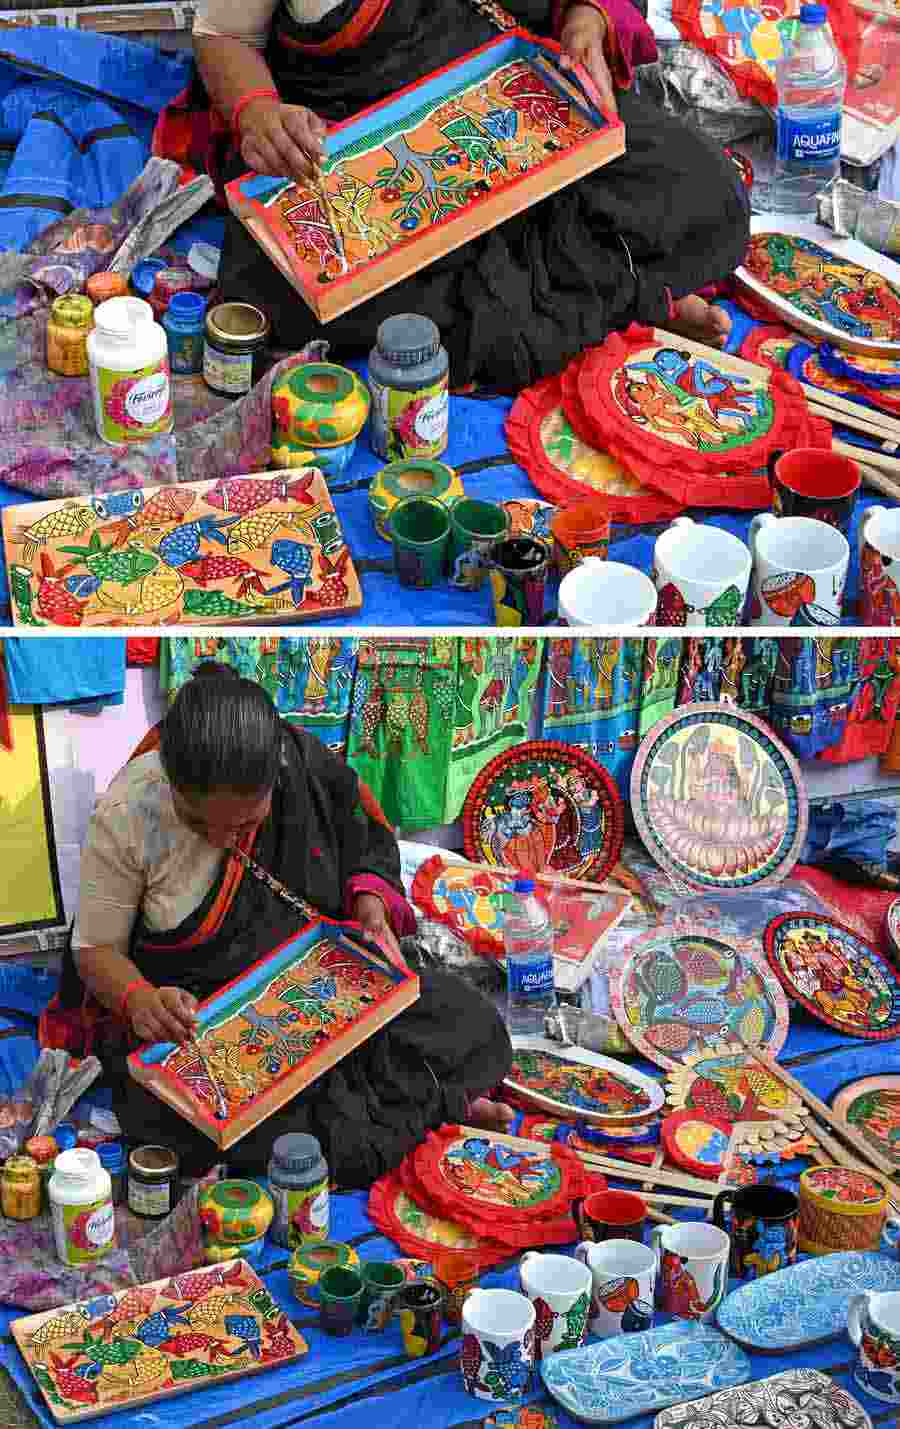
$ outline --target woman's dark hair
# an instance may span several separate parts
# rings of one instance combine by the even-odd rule
[[[160,728],[160,759],[171,784],[178,790],[208,793],[222,788],[245,794],[270,791],[276,780],[282,756],[282,723],[270,696],[254,681],[240,677],[230,666],[204,661],[178,693]]]

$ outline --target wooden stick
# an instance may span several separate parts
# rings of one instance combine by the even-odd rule
[[[591,1169],[598,1170],[616,1178],[652,1185],[668,1186],[678,1190],[692,1191],[705,1198],[712,1198],[715,1194],[715,1183],[685,1174],[647,1168],[642,1169],[634,1164],[600,1156],[595,1157],[583,1152],[578,1152],[580,1159]]]
[[[857,447],[850,443],[845,442],[835,438],[832,442],[832,450],[841,455],[846,456],[862,464],[877,468],[886,473],[900,478],[900,459],[866,448]]]
[[[540,873],[534,876],[536,881],[557,884],[595,895],[600,891],[622,896],[623,889],[644,898],[646,893],[640,881],[620,864],[615,867],[609,877],[619,881],[622,887],[609,887],[609,879],[599,884],[567,877],[563,875]],[[523,876],[522,870],[506,865],[478,862],[465,859],[461,866],[495,875],[499,877],[516,879]]]
[[[900,502],[900,480],[894,481],[887,474],[872,466],[865,460],[854,458],[859,466],[862,483],[899,502]],[[832,447],[840,454],[846,454],[850,451],[857,451],[849,444],[833,442]]]
[[[643,1200],[666,1206],[688,1207],[697,1210],[704,1210],[704,1201],[695,1197],[662,1191],[645,1191],[642,1186],[637,1192]]]
[[[867,409],[860,407],[859,411],[864,416],[858,417],[837,412],[831,408],[810,399],[807,405],[812,413],[833,423],[850,429],[880,441],[880,451],[887,456],[895,455],[900,449],[900,429],[896,430],[885,425],[880,421],[866,420],[870,414]]]

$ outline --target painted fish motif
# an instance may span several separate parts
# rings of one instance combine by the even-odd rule
[[[167,487],[157,491],[136,515],[127,517],[119,521],[114,529],[113,539],[116,545],[124,545],[130,536],[138,532],[149,531],[181,521],[193,505],[196,498],[195,493],[187,489]]]
[[[41,553],[41,573],[37,593],[37,606],[39,613],[52,623],[71,628],[78,627],[82,624],[85,613],[84,605],[67,590],[63,581],[58,578],[54,567],[46,553]]]
[[[235,1289],[243,1288],[243,1266],[239,1261],[230,1266],[216,1266],[208,1270],[188,1272],[172,1278],[165,1288],[165,1293],[181,1300],[193,1303],[217,1287],[229,1286]]]
[[[96,1385],[88,1381],[71,1368],[75,1357],[69,1360],[52,1353],[50,1362],[52,1381],[58,1393],[66,1400],[84,1404],[96,1404],[98,1400],[98,1393]]]
[[[46,545],[49,540],[78,537],[95,522],[95,514],[89,507],[74,502],[50,512],[27,527],[23,527],[12,538],[13,544],[23,544],[23,556],[26,561],[31,561],[41,547]]]
[[[170,567],[178,568],[200,557],[201,553],[201,541],[205,539],[227,546],[227,538],[222,530],[236,523],[239,518],[234,517],[217,520],[211,517],[202,517],[198,520],[180,525],[163,537],[157,548],[160,556]]]
[[[235,1356],[248,1351],[256,1359],[260,1357],[261,1349],[261,1333],[258,1321],[251,1315],[232,1314],[224,1316],[224,1326],[229,1335],[242,1341],[242,1346],[236,1351],[230,1352]]]
[[[248,590],[255,590],[265,595],[261,573],[240,557],[228,555],[210,555],[198,559],[180,567],[182,573],[205,589],[210,583],[223,580],[234,579],[238,581],[237,595],[239,599],[244,597]]]
[[[60,547],[59,552],[80,558],[75,562],[70,562],[66,570],[79,563],[85,565],[92,575],[100,581],[109,581],[122,585],[128,585],[142,578],[154,570],[159,563],[158,558],[134,543],[125,551],[115,550],[112,543],[104,548],[98,532],[94,530],[88,547]]]
[[[96,596],[101,604],[117,611],[124,616],[129,617],[145,614],[153,614],[163,610],[177,602],[184,589],[184,582],[179,572],[166,566],[159,566],[145,578],[131,600],[122,601],[106,589],[101,589]]]
[[[119,1385],[124,1384],[131,1388],[137,1389],[159,1383],[168,1379],[171,1372],[169,1359],[156,1348],[148,1346],[140,1346],[140,1353],[128,1363],[121,1365],[107,1366],[104,1370],[104,1380]]]
[[[229,532],[227,548],[231,554],[244,550],[264,549],[273,535],[282,528],[294,529],[303,532],[310,532],[309,520],[318,513],[319,508],[314,506],[309,511],[304,513],[285,511],[259,511],[242,518]]]
[[[134,1331],[135,1338],[141,1341],[144,1345],[158,1348],[169,1336],[172,1325],[188,1325],[187,1313],[191,1307],[189,1303],[176,1307],[164,1307],[149,1315]]]
[[[67,591],[76,598],[85,600],[96,593],[102,584],[102,580],[97,576],[89,574],[66,576],[63,582]]]
[[[106,1324],[116,1324],[140,1319],[147,1315],[151,1310],[156,1298],[155,1292],[139,1288],[135,1288],[126,1292],[119,1300],[116,1307],[105,1317]]]
[[[218,590],[187,590],[184,595],[183,610],[185,616],[195,616],[225,619],[237,619],[243,616],[254,615],[258,613],[254,606],[230,598]]]
[[[207,503],[227,513],[235,512],[240,516],[245,516],[274,500],[294,500],[309,506],[313,505],[315,498],[309,494],[317,472],[310,471],[290,482],[280,477],[267,479],[249,478],[222,478],[203,497]]]
[[[268,595],[274,595],[288,589],[295,606],[299,606],[303,601],[307,586],[312,578],[314,548],[297,541],[289,539],[280,539],[273,543],[270,555],[271,564],[278,569],[283,570],[289,577],[288,581],[269,589]]]
[[[223,1317],[226,1310],[235,1303],[242,1304],[242,1298],[236,1290],[234,1293],[213,1294],[194,1304],[188,1312],[188,1319],[192,1329],[202,1326],[210,1326],[219,1322]]]
[[[169,1337],[158,1346],[161,1351],[171,1356],[182,1357],[198,1351],[208,1351],[210,1360],[215,1360],[229,1352],[222,1340],[205,1333],[193,1331],[185,1331]]]
[[[90,498],[90,503],[98,519],[103,521],[136,515],[144,507],[144,496],[141,490],[108,493],[102,497],[94,496]]]
[[[13,564],[9,570],[9,579],[10,589],[16,608],[19,624],[43,628],[44,622],[37,620],[34,614],[33,597],[31,582],[31,572],[29,568]]]
[[[31,1337],[28,1343],[31,1348],[41,1348],[50,1343],[66,1339],[71,1336],[83,1333],[87,1316],[83,1310],[71,1310],[54,1317],[40,1326]]]

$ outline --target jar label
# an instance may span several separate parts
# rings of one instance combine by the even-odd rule
[[[812,165],[818,161],[831,163],[840,156],[842,131],[841,114],[837,112],[824,118],[809,120],[798,119],[779,111],[777,118],[777,156],[780,160]]]
[[[200,372],[202,364],[202,338],[198,335],[174,335],[170,332],[168,337],[169,345],[170,363],[172,372],[181,375],[190,375]]]
[[[58,1254],[65,1264],[79,1264],[96,1260],[114,1245],[115,1237],[115,1225],[113,1205],[111,1199],[105,1198],[86,1205],[65,1205],[54,1201],[51,1207],[53,1224]]]
[[[290,1190],[270,1184],[270,1190],[275,1203],[275,1223],[273,1227],[273,1238],[292,1249],[328,1239],[330,1217],[328,1184],[324,1181],[303,1190]]]
[[[113,444],[123,444],[140,441],[171,431],[173,421],[169,364],[167,356],[154,365],[125,373],[95,365],[92,371],[97,429],[103,439]]]
[[[203,375],[206,382],[213,390],[232,395],[244,395],[252,389],[253,353],[238,354],[224,353],[214,348],[207,340],[204,345],[203,364]]]
[[[371,417],[371,441],[376,453],[389,461],[407,459],[433,459],[441,455],[447,447],[449,407],[448,379],[446,375],[437,382],[412,391],[383,386],[370,378],[369,385],[372,398]]]
[[[158,1217],[167,1215],[171,1209],[171,1187],[169,1181],[145,1185],[138,1182],[133,1178],[129,1178],[128,1195],[129,1208],[141,1216]]]

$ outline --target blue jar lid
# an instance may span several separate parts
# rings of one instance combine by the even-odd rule
[[[159,272],[169,266],[164,260],[156,258],[150,258],[141,261],[135,265],[131,275],[131,283],[135,290],[144,297],[149,297],[153,289],[156,276]]]
[[[815,3],[806,3],[801,5],[799,16],[801,23],[813,25],[823,23],[827,20],[828,11],[826,5]]]
[[[97,1147],[97,1153],[101,1164],[109,1173],[117,1173],[124,1170],[125,1162],[124,1149],[121,1143],[116,1142],[102,1143]]]
[[[168,306],[167,313],[178,320],[189,322],[202,322],[206,307],[206,300],[201,294],[191,291],[182,291],[174,294]]]
[[[59,1124],[53,1134],[60,1152],[72,1149],[76,1146],[77,1138],[77,1131],[75,1125],[69,1122],[65,1122]]]

